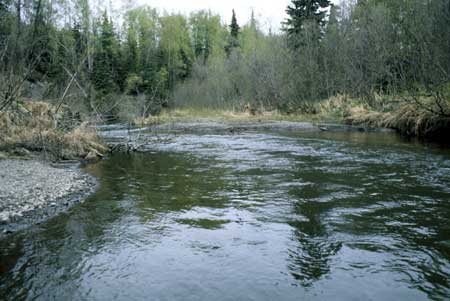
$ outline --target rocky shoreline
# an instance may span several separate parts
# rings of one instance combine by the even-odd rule
[[[72,206],[82,201],[91,193],[95,190],[96,184],[95,178],[82,172],[76,164],[61,164],[51,165],[50,163],[41,161],[34,159],[29,160],[13,159],[0,159],[0,238],[17,231],[26,228],[31,225],[38,224],[67,210]]]

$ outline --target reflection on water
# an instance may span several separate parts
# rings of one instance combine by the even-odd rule
[[[165,143],[148,143],[146,154],[118,155],[85,169],[100,180],[99,190],[82,204],[48,222],[0,242],[0,300],[172,300],[250,299],[259,300],[324,300],[403,300],[446,299],[450,294],[450,156],[448,150],[403,142],[394,135],[384,133],[314,133],[292,134],[247,133],[239,135],[176,135]]]

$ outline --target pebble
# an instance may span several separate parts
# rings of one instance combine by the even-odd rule
[[[0,202],[0,224],[2,228],[11,223],[31,223],[34,221],[40,220],[47,215],[45,208],[61,206],[65,208],[69,206],[70,202],[66,200],[76,195],[89,191],[92,187],[94,182],[92,178],[75,168],[71,168],[53,167],[46,163],[33,160],[23,160],[7,159],[5,160],[0,160],[0,189],[1,193]],[[0,227],[0,232],[11,231],[11,227],[4,231]]]

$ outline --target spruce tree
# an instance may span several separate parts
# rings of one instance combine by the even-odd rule
[[[239,47],[239,39],[240,27],[237,22],[236,14],[234,8],[232,11],[232,18],[230,26],[230,36],[229,41],[225,49],[227,56],[228,54],[229,56],[233,49]]]
[[[307,22],[311,22],[312,24],[316,24],[320,29],[324,27],[326,15],[326,10],[331,4],[329,0],[292,0],[292,3],[288,7],[286,11],[289,17],[284,23],[286,31],[291,41],[297,41],[299,37],[304,30]]]
[[[230,26],[230,31],[231,37],[237,40],[238,38],[239,33],[240,29],[239,25],[238,25],[236,17],[235,11],[233,8],[232,13],[232,18]]]
[[[93,75],[93,81],[96,88],[104,94],[117,91],[117,80],[118,44],[114,31],[113,25],[105,11],[102,17],[102,21],[100,25],[101,32],[99,38],[98,45],[95,56]]]

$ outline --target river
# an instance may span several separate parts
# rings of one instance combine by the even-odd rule
[[[109,159],[84,167],[85,171],[97,177],[99,184],[97,191],[83,203],[41,225],[17,233],[0,242],[0,299],[11,300],[409,300],[450,300],[450,149],[404,141],[393,133],[261,131],[248,131],[240,133],[192,133],[160,134],[144,146],[144,153],[114,155]]]

